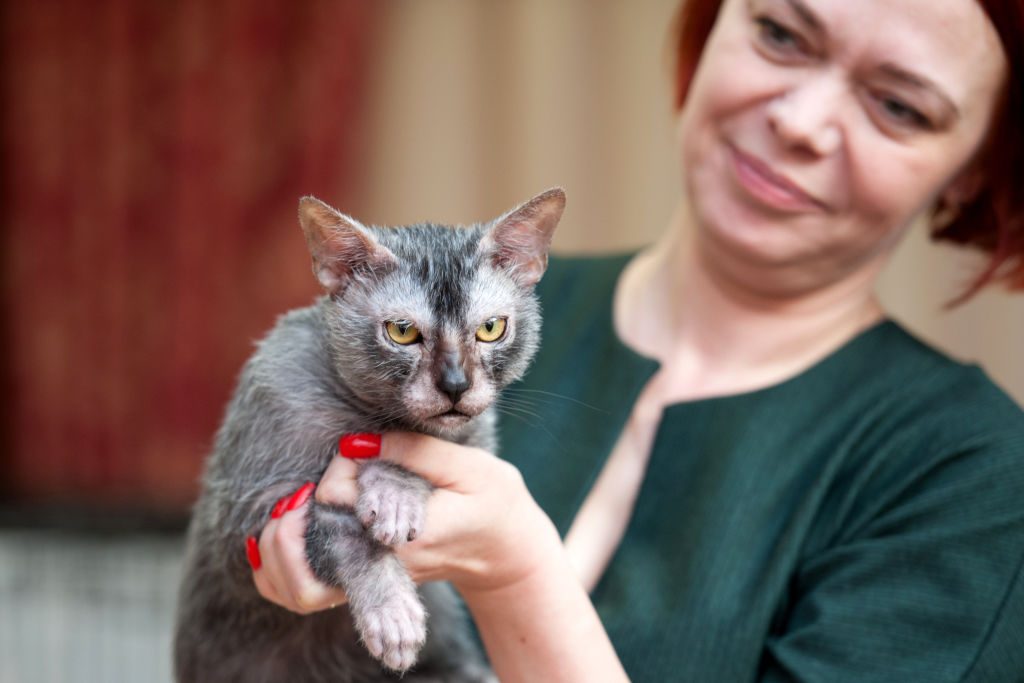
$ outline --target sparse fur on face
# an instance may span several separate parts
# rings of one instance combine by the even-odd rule
[[[307,513],[306,556],[320,581],[346,589],[349,606],[306,616],[295,615],[264,600],[256,591],[243,551],[246,536],[258,536],[274,503],[306,482],[318,480],[336,452],[338,438],[345,433],[411,430],[494,450],[494,401],[501,389],[524,373],[539,343],[540,316],[533,289],[543,272],[552,233],[564,208],[564,193],[555,188],[489,223],[456,228],[428,223],[405,227],[367,227],[309,196],[300,201],[300,219],[317,277],[327,293],[314,306],[284,315],[244,367],[212,452],[190,529],[175,637],[175,674],[178,681],[387,681],[408,670],[404,680],[485,681],[491,677],[471,642],[451,590],[443,584],[416,590],[391,548],[420,534],[429,484],[403,469],[372,461],[359,466],[360,499],[355,509],[310,503]]]
[[[396,256],[396,263],[384,274],[358,278],[321,303],[334,364],[343,382],[357,395],[358,399],[390,427],[413,429],[444,436],[454,434],[465,422],[464,417],[437,417],[452,410],[473,418],[489,408],[500,388],[522,375],[538,344],[539,311],[535,298],[522,296],[522,288],[506,271],[494,265],[480,243],[487,226],[455,228],[426,224],[402,228],[366,229],[383,246]],[[454,401],[437,384],[446,364],[463,371],[469,387]],[[396,343],[387,335],[385,321],[410,322],[422,335],[419,342],[403,345]],[[494,317],[507,319],[505,335],[499,342],[487,343],[476,340],[477,327]]]

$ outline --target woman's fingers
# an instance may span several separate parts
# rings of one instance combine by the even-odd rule
[[[392,432],[383,434],[381,439],[380,458],[400,465],[421,476],[436,487],[457,491],[464,491],[480,481],[481,477],[490,476],[502,469],[515,469],[510,465],[483,450],[456,444],[423,434],[407,432]]]
[[[275,529],[265,529],[264,535],[275,550],[265,564],[276,570],[276,576],[280,578],[279,591],[287,594],[299,612],[306,613],[326,608],[336,601],[330,594],[332,589],[319,582],[308,565],[305,550],[305,536],[307,503],[283,515],[276,523]],[[263,542],[261,538],[261,554]]]
[[[346,594],[340,589],[324,585],[315,576],[309,566],[305,554],[306,502],[274,519],[270,520],[264,528],[259,540],[259,552],[262,562],[260,569],[254,570],[253,577],[257,589],[263,597],[293,612],[305,614],[329,608],[347,602]]]
[[[358,497],[358,490],[356,478],[358,473],[358,466],[355,461],[342,457],[334,457],[316,488],[314,496],[317,501],[324,504],[354,506]]]
[[[382,434],[348,434],[340,440],[339,454],[343,456],[340,460],[350,463],[344,470],[339,469],[345,476],[338,478],[355,480],[359,461],[371,458],[379,458],[399,465],[423,477],[435,487],[464,493],[476,489],[481,481],[495,477],[516,476],[517,472],[512,465],[481,449],[460,445],[421,433],[403,432],[390,432]],[[346,482],[338,494],[318,494],[318,500],[354,500],[352,493],[359,494]]]
[[[253,579],[257,589],[261,596],[270,601],[280,606],[288,608],[286,602],[272,582],[267,571],[261,567],[261,569],[253,571]]]

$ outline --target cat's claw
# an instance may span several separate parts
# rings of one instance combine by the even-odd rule
[[[366,501],[366,506],[380,505],[378,509],[371,509],[360,515],[360,519],[370,535],[378,542],[384,545],[392,546],[413,540],[419,533],[419,529],[422,528],[424,512],[422,502],[413,496],[400,495],[401,500]]]
[[[355,614],[356,626],[370,654],[391,670],[402,672],[412,667],[426,639],[426,613],[415,591],[407,592],[403,590],[383,605],[367,609]]]
[[[392,479],[387,477],[381,477],[364,480],[361,492],[356,504],[356,514],[370,536],[383,545],[392,546],[414,540],[421,532],[424,527],[425,507],[429,491],[420,486],[409,486],[406,481]]]

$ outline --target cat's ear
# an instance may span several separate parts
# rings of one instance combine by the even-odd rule
[[[390,250],[378,243],[367,229],[356,220],[337,211],[325,203],[310,195],[299,200],[299,218],[313,262],[313,271],[321,285],[332,295],[344,289],[353,275],[387,272],[397,264],[397,260]]]
[[[565,192],[557,187],[544,192],[497,219],[491,225],[489,231],[481,242],[481,249],[489,253],[494,265],[509,272],[520,285],[527,287],[535,285],[540,279],[546,268],[552,236],[565,207]]]

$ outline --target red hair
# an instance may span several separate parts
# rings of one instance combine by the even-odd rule
[[[962,303],[987,284],[999,281],[1014,289],[1024,288],[1024,130],[1024,0],[978,0],[998,33],[1008,64],[1007,83],[991,124],[987,139],[974,162],[983,170],[980,187],[970,200],[958,207],[949,206],[940,201],[933,209],[931,217],[932,238],[977,247],[989,255],[988,264],[954,303]],[[684,0],[677,13],[674,34],[675,89],[674,104],[677,110],[682,108],[702,52],[718,15],[722,0]]]

